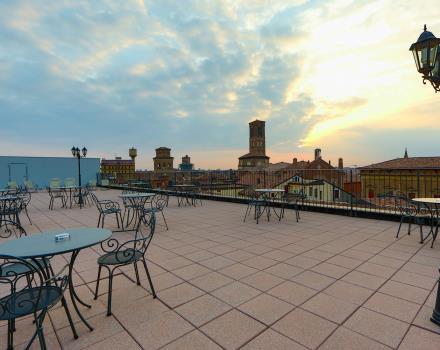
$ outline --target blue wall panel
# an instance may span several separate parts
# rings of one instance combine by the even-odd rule
[[[59,178],[62,185],[65,178],[75,178],[76,185],[78,182],[78,163],[76,158],[70,157],[32,157],[10,156],[0,156],[0,188],[6,187],[8,181],[16,181],[20,186],[25,181],[27,172],[28,179],[40,187],[47,187],[51,178]],[[100,158],[81,158],[81,176],[83,185],[92,180],[96,180],[100,170]]]

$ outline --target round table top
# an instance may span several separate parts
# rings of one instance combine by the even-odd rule
[[[8,255],[23,258],[32,258],[56,255],[70,252],[92,246],[104,241],[111,237],[112,233],[110,230],[106,229],[83,227],[75,228],[62,229],[34,234],[5,242],[0,245],[0,255]],[[70,233],[70,239],[56,242],[54,236],[61,233]]]
[[[118,197],[123,198],[137,198],[150,197],[156,195],[153,193],[125,193],[127,194],[122,194]]]
[[[440,204],[440,198],[413,198],[412,201],[420,203],[435,204]]]

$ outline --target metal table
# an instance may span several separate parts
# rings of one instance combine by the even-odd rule
[[[41,259],[38,263],[38,258],[48,257],[72,252],[69,264],[69,272],[68,277],[69,293],[75,310],[82,322],[92,331],[93,327],[88,323],[82,315],[78,307],[77,302],[91,309],[91,305],[87,304],[79,298],[75,291],[72,277],[74,264],[77,257],[81,249],[93,246],[106,240],[111,237],[112,233],[110,230],[96,228],[81,227],[73,228],[63,229],[34,234],[5,242],[0,245],[0,255],[8,255],[25,259],[32,259],[37,265],[41,264]],[[70,239],[58,242],[55,241],[55,236],[61,233],[70,233]],[[78,337],[74,328],[74,338]]]
[[[179,206],[182,204],[192,204],[189,200],[189,192],[188,192],[184,190],[193,189],[197,187],[198,186],[191,184],[177,184],[179,185],[174,185],[171,187],[175,188],[178,193],[177,197],[178,205]]]
[[[265,209],[267,212],[267,217],[269,221],[270,213],[270,212],[271,207],[273,211],[279,220],[283,217],[283,210],[281,210],[279,214],[276,210],[274,206],[268,205],[274,203],[274,200],[280,195],[286,191],[282,189],[272,188],[264,188],[262,189],[255,189],[255,192],[259,193],[263,196],[266,203],[265,207],[261,213],[261,215],[263,214]]]
[[[130,208],[133,208],[133,215],[130,220],[130,210],[127,211],[127,223],[125,227],[128,228],[133,221],[134,221],[133,229],[131,230],[136,230],[138,225],[138,221],[140,217],[140,210],[143,209],[148,199],[155,196],[155,193],[148,193],[141,192],[137,193],[126,193],[119,196],[124,202],[125,207],[125,201],[129,201]],[[123,220],[126,218],[124,217]],[[124,215],[125,216],[125,212]]]
[[[72,208],[72,190],[80,189],[81,192],[82,188],[83,187],[75,186],[61,186],[57,187],[51,187],[51,189],[56,190],[60,190],[65,192],[67,196],[67,189],[69,192],[68,196],[69,198],[70,208]],[[67,206],[67,203],[66,204]]]
[[[431,218],[431,226],[430,230],[424,238],[422,230],[421,228],[420,233],[421,238],[420,243],[424,243],[428,239],[431,234],[432,236],[432,241],[431,248],[432,248],[438,233],[439,225],[440,203],[440,198],[413,198],[412,201],[417,204],[422,204],[428,211]],[[436,227],[434,230],[434,222],[436,222]]]

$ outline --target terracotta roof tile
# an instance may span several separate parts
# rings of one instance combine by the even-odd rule
[[[399,158],[369,165],[364,167],[361,167],[360,170],[379,169],[397,169],[401,170],[418,169],[440,169],[440,157],[410,157],[406,158]]]

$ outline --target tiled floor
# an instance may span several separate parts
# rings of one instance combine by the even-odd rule
[[[102,284],[98,301],[93,300],[99,247],[93,247],[81,252],[76,263],[75,280],[79,294],[94,306],[89,310],[81,309],[96,329],[90,333],[81,323],[77,323],[80,338],[74,341],[63,310],[59,308],[51,311],[44,326],[49,349],[165,349],[170,350],[251,349],[333,349],[337,350],[352,349],[440,349],[440,328],[429,321],[435,301],[435,286],[440,265],[440,240],[432,250],[428,244],[419,245],[417,231],[410,236],[403,234],[395,240],[397,223],[309,212],[303,212],[299,223],[294,222],[294,214],[289,212],[281,222],[261,220],[258,226],[251,218],[243,223],[244,205],[210,201],[196,207],[177,207],[176,199],[172,198],[165,213],[170,231],[158,225],[148,256],[158,299],[152,299],[145,274],[141,276],[142,287],[136,286],[132,268],[124,268],[123,273],[114,279],[113,316],[106,317],[106,283]],[[29,225],[24,215],[22,220],[28,233],[79,226],[96,226],[98,214],[95,208],[60,209],[56,202],[54,211],[47,210],[48,193],[33,194],[29,212],[34,224]],[[23,348],[35,328],[29,318],[17,323],[15,342],[18,349]],[[118,200],[118,191],[97,190],[98,197]],[[0,326],[0,349],[5,349],[6,326]],[[114,233],[114,237],[125,240],[132,237],[132,233]],[[106,217],[106,227],[116,229],[116,221]],[[58,256],[54,261],[55,268],[65,261]],[[40,348],[35,341],[34,348]]]

